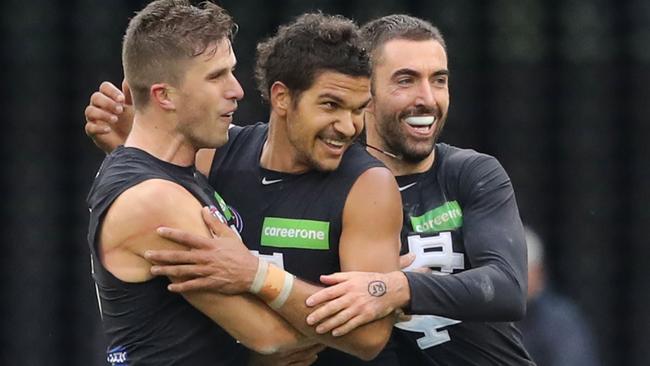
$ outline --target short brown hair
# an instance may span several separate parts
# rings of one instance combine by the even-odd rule
[[[353,21],[342,16],[335,16],[318,13],[308,13],[300,16],[290,23],[279,27],[276,35],[258,44],[255,71],[256,82],[263,98],[268,102],[270,89],[274,82],[279,81],[287,86],[295,100],[299,99],[300,94],[311,87],[316,77],[323,71],[332,71],[355,77],[359,76],[370,77],[369,57],[362,46],[358,27]]]
[[[225,39],[232,40],[237,30],[237,26],[229,14],[222,8],[208,1],[203,2],[197,6],[192,6],[188,0],[158,0],[150,3],[133,17],[128,26],[123,40],[122,59],[125,76],[133,95],[135,107],[144,107],[148,103],[150,86],[158,82],[166,82],[176,86],[180,84],[184,75],[183,63],[203,53],[216,42]]]
[[[376,53],[384,44],[392,40],[401,39],[415,41],[433,40],[439,42],[446,50],[446,46],[443,37],[438,28],[426,21],[412,16],[400,14],[386,16],[370,21],[361,27],[361,34],[363,38],[365,47],[371,55],[371,62],[379,56]]]

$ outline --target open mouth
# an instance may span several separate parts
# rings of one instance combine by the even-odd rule
[[[410,125],[411,126],[417,127],[430,126],[436,121],[436,117],[434,116],[411,116],[404,119],[406,123]]]
[[[422,116],[410,116],[403,119],[407,126],[408,125],[410,130],[414,131],[417,135],[428,135],[432,130],[432,128],[437,120],[436,116],[430,115],[426,115]]]
[[[345,142],[339,140],[331,139],[324,138],[323,141],[328,145],[335,148],[341,148],[345,146]]]
[[[329,152],[335,155],[337,155],[342,154],[348,144],[347,140],[342,140],[331,138],[320,137],[319,139],[327,148]]]

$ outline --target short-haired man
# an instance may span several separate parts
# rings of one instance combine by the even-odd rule
[[[344,333],[358,324],[360,318],[369,320],[392,309],[402,309],[413,317],[396,325],[399,355],[403,365],[533,365],[522,344],[521,335],[512,322],[521,319],[525,311],[526,277],[526,249],[523,230],[510,180],[498,161],[490,156],[436,142],[446,120],[449,106],[449,74],[445,44],[440,32],[427,21],[404,15],[390,15],[367,23],[362,30],[372,62],[372,100],[366,119],[367,143],[370,152],[388,166],[396,176],[402,196],[404,219],[402,234],[403,251],[416,255],[409,269],[427,267],[426,271],[393,272],[389,274],[343,273],[323,277],[323,282],[333,286],[310,298],[309,303],[315,305],[331,300],[311,315],[309,321],[321,325],[323,331],[335,330]],[[387,284],[387,294],[382,297],[371,297],[366,291],[369,281],[376,281],[378,276]]]

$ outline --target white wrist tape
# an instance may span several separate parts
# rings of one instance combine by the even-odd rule
[[[263,300],[271,307],[276,310],[282,307],[289,297],[294,283],[294,276],[278,267],[270,264],[264,260],[259,259],[257,271],[249,291]]]
[[[264,260],[260,258],[258,261],[258,266],[256,274],[252,283],[249,291],[254,294],[258,294],[261,290],[267,276],[269,263]]]

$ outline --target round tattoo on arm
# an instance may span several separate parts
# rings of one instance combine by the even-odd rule
[[[384,296],[387,290],[386,284],[382,281],[371,281],[368,285],[368,291],[371,296],[375,297],[379,297]]]

